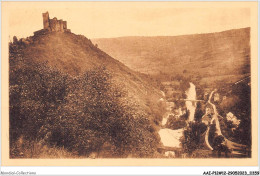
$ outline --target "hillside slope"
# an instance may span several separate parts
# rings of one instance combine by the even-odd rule
[[[157,99],[160,95],[159,91],[153,86],[152,87],[153,82],[137,72],[133,71],[117,60],[114,59],[104,52],[93,45],[91,41],[85,37],[81,35],[76,35],[72,33],[46,33],[48,34],[35,36],[34,35],[32,44],[25,47],[23,51],[23,54],[26,59],[34,61],[38,63],[45,63],[49,66],[57,69],[72,76],[78,76],[82,74],[87,71],[95,69],[100,67],[104,67],[111,73],[113,81],[117,84],[121,86],[127,91],[129,98],[133,99],[133,101],[139,102],[142,108],[147,108],[143,100],[149,95],[149,97],[154,95]]]
[[[169,75],[181,74],[184,72],[190,75],[195,75],[201,77],[206,78],[209,83],[216,79],[221,80],[239,76],[233,80],[235,80],[246,74],[246,75],[250,73],[250,28],[242,28],[221,32],[205,34],[199,34],[179,36],[138,37],[129,37],[94,39],[92,41],[97,44],[103,50],[116,59],[127,65],[128,67],[146,74],[157,75],[161,73],[165,73]]]
[[[50,157],[50,155],[42,156],[38,153],[34,155],[32,149],[38,146],[44,146],[38,151],[45,150],[41,153],[46,153],[46,146],[55,151],[57,147],[62,149],[60,153],[65,149],[72,153],[66,155],[90,157],[92,153],[98,153],[99,157],[126,157],[130,155],[135,157],[156,155],[156,147],[159,143],[156,127],[161,117],[161,110],[157,102],[161,94],[151,79],[133,71],[94,46],[86,37],[67,32],[49,32],[19,40],[9,44],[10,81],[9,85],[10,91],[10,156],[14,158],[21,157],[29,158],[42,157]],[[104,148],[109,151],[104,154]]]

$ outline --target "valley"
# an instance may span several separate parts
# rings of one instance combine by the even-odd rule
[[[134,37],[125,37],[105,39],[89,39],[85,36],[72,33],[67,27],[67,22],[56,18],[50,19],[48,12],[43,14],[44,29],[34,32],[34,36],[18,39],[15,35],[9,43],[9,132],[10,158],[159,158],[217,158],[221,157],[236,158],[241,157],[246,158],[251,157],[251,83],[250,60],[250,28],[234,29],[217,33],[176,36]]]

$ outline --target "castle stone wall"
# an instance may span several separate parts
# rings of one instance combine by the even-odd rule
[[[67,29],[67,22],[65,21],[63,21],[63,28],[66,29]]]
[[[63,20],[62,22],[62,20],[58,20],[59,24],[60,31],[63,32],[64,32]]]

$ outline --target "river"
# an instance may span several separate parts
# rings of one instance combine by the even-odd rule
[[[173,102],[168,102],[167,99],[165,99],[165,94],[166,93],[162,92],[164,102],[165,101],[167,106],[166,109],[167,111],[164,116],[162,122],[162,127],[159,131],[160,138],[163,145],[165,147],[181,148],[181,144],[180,139],[183,135],[183,133],[184,129],[182,128],[175,130],[170,129],[168,128],[164,128],[164,126],[167,122],[169,118],[170,115],[174,115],[172,111],[171,113],[172,106],[173,108],[174,106]],[[187,109],[189,112],[189,116],[188,121],[194,121],[194,116],[196,108],[196,102],[190,101],[186,101],[185,106],[186,104]],[[190,82],[190,86],[185,92],[188,100],[196,100],[196,88],[194,84]]]
[[[185,103],[187,108],[189,112],[189,116],[188,120],[190,121],[194,121],[194,117],[196,108],[196,102],[192,101],[186,101]],[[196,88],[194,84],[190,82],[189,85],[190,83],[190,88],[186,91],[185,92],[188,100],[196,100]]]

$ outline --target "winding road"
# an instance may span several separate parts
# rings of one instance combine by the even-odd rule
[[[220,135],[224,137],[225,143],[227,147],[231,150],[231,154],[238,157],[245,156],[249,155],[249,153],[246,145],[239,144],[231,141],[229,140],[222,134],[220,125],[218,117],[219,117],[219,115],[217,111],[216,106],[211,102],[212,96],[213,95],[215,91],[212,91],[209,97],[208,102],[213,108],[213,115],[210,124],[214,124],[213,123],[215,120],[216,127],[216,131],[217,135]],[[208,139],[209,137],[210,125],[209,125],[205,134],[205,145],[206,145],[208,149],[213,150],[212,146],[209,143]]]

